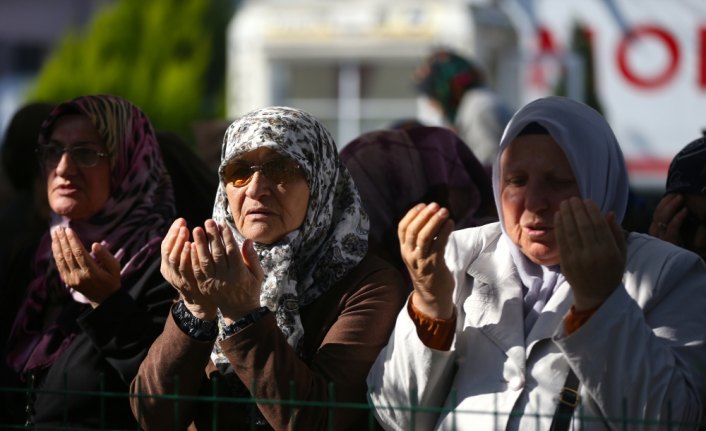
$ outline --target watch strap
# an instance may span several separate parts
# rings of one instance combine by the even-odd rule
[[[231,323],[232,324],[225,325],[223,329],[222,338],[226,338],[231,336],[240,331],[249,325],[259,320],[271,311],[268,308],[263,306],[256,309],[250,313]]]

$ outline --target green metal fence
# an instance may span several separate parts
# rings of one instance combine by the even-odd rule
[[[148,397],[174,401],[177,407],[181,402],[195,401],[211,403],[213,412],[211,430],[218,431],[218,412],[226,409],[231,405],[277,404],[297,408],[309,407],[320,409],[327,412],[329,417],[328,430],[336,431],[332,421],[336,411],[340,409],[349,409],[360,410],[362,414],[367,415],[368,430],[376,430],[376,424],[371,405],[364,403],[345,403],[326,401],[307,401],[292,399],[282,400],[212,396],[189,396],[177,394],[152,395],[142,394],[132,395],[122,392],[100,391],[96,392],[61,390],[53,391],[34,389],[30,383],[27,387],[0,387],[0,394],[5,398],[9,396],[25,400],[30,400],[39,393],[56,395],[61,397],[80,396],[98,397],[100,407],[99,417],[103,419],[94,429],[118,431],[139,431],[140,427],[126,428],[110,428],[104,419],[106,413],[104,405],[108,399],[123,399],[127,405],[130,397]],[[598,421],[608,425],[617,430],[645,429],[656,430],[699,429],[706,430],[706,422],[698,423],[690,423],[675,419],[658,421],[632,418],[626,416],[611,418],[587,416],[579,407],[575,413],[580,425]],[[410,429],[415,428],[415,418],[418,414],[425,413],[443,414],[448,413],[447,409],[418,406],[377,406],[377,408],[389,409],[407,412],[410,416]],[[0,417],[0,430],[24,430],[35,429],[32,423],[11,423],[5,418]],[[483,414],[494,416],[505,416],[508,412],[459,410],[450,412],[460,418],[464,413]],[[50,428],[41,428],[45,430],[67,431],[77,429],[68,423]],[[176,422],[179,413],[178,406],[174,418],[164,418],[165,421],[176,421],[173,429],[177,429]],[[543,415],[533,413],[532,417],[536,418],[538,430]],[[334,394],[334,388],[330,385],[329,390],[330,399]],[[509,412],[511,416],[515,414],[527,416],[527,414]],[[258,430],[253,422],[251,429]]]

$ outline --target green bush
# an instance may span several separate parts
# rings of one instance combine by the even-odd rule
[[[224,114],[225,29],[233,11],[233,2],[224,0],[121,0],[100,10],[84,32],[73,28],[63,38],[40,72],[35,87],[30,91],[29,99],[59,102],[84,94],[110,93],[124,97],[142,108],[148,115],[157,129],[175,131],[191,141],[191,123],[198,119],[222,118]]]

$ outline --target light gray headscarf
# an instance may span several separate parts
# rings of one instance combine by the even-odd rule
[[[369,223],[367,216],[362,208],[360,197],[351,177],[340,160],[334,140],[322,124],[312,116],[302,111],[286,107],[270,107],[251,112],[232,123],[226,132],[222,146],[218,188],[213,213],[213,220],[230,227],[241,244],[245,239],[235,227],[225,191],[224,168],[237,157],[259,148],[270,148],[296,161],[304,171],[310,190],[308,209],[302,226],[272,245],[255,244],[265,275],[260,302],[274,313],[278,324],[291,346],[301,354],[301,344],[304,333],[298,310],[313,301],[329,289],[363,259],[367,251]],[[214,363],[224,362],[224,357],[214,350]]]
[[[594,200],[604,215],[613,210],[618,223],[622,222],[627,206],[629,187],[627,171],[622,152],[611,128],[603,116],[588,105],[563,97],[553,96],[536,100],[526,105],[515,114],[507,126],[501,139],[500,148],[493,167],[493,189],[497,210],[500,218],[504,240],[509,244],[513,258],[527,291],[525,295],[525,329],[527,333],[555,289],[564,279],[558,267],[544,267],[531,262],[508,237],[505,229],[501,206],[501,195],[500,158],[502,153],[515,139],[525,127],[534,122],[544,127],[563,150],[572,168],[582,198]]]

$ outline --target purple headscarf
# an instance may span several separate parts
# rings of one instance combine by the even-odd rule
[[[164,166],[158,144],[150,121],[140,109],[124,99],[109,94],[80,97],[58,105],[43,124],[40,131],[39,144],[47,142],[57,119],[64,115],[79,114],[87,117],[101,136],[109,156],[111,172],[110,195],[103,208],[87,220],[74,220],[52,213],[50,230],[63,226],[72,228],[89,251],[92,242],[99,242],[120,261],[122,281],[139,270],[159,251],[161,241],[175,215],[174,198],[170,178]],[[35,255],[35,275],[15,321],[8,343],[9,351],[7,359],[9,365],[23,375],[32,370],[49,367],[68,346],[78,331],[76,319],[88,306],[75,300],[61,281],[52,256],[50,233],[45,233]]]
[[[397,238],[397,224],[409,209],[420,202],[436,202],[448,208],[457,229],[474,226],[496,220],[490,179],[483,167],[463,141],[451,130],[439,127],[416,126],[401,130],[381,130],[365,133],[352,141],[341,151],[341,158],[352,175],[361,195],[363,206],[370,218],[370,239],[382,247],[384,253],[406,274],[399,252],[399,244]]]

